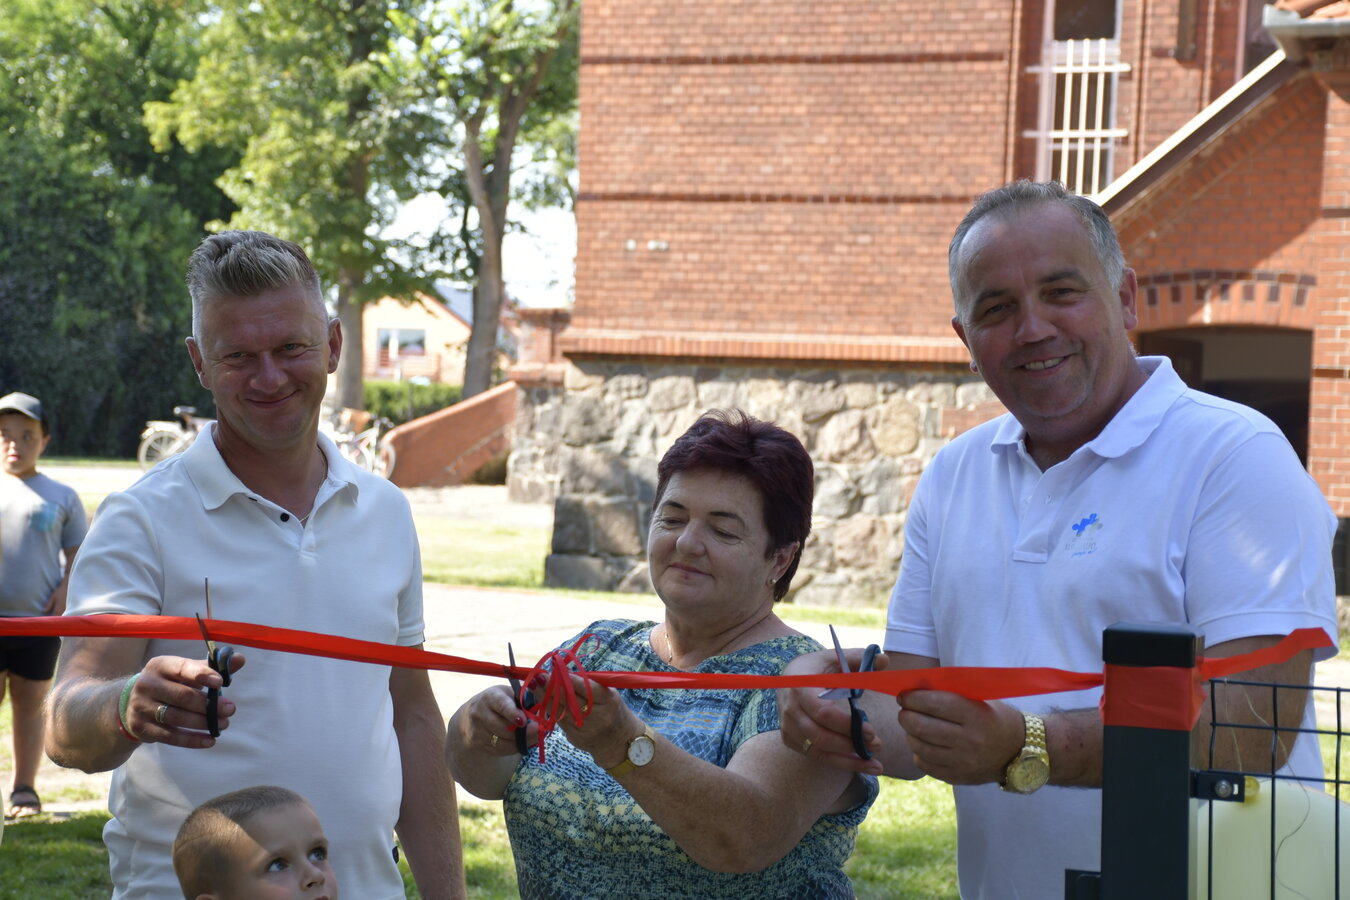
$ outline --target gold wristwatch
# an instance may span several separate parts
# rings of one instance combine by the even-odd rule
[[[1031,794],[1046,784],[1049,780],[1050,766],[1044,722],[1040,716],[1023,712],[1025,728],[1025,745],[1006,767],[1004,778],[1000,785],[1006,791],[1022,794]]]
[[[644,733],[633,738],[628,742],[625,759],[614,766],[606,769],[607,773],[616,778],[627,773],[635,768],[645,766],[651,762],[654,756],[655,746],[655,735],[649,725],[644,724]]]

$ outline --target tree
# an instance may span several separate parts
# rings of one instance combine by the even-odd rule
[[[202,58],[192,78],[181,83],[167,102],[147,104],[146,115],[157,149],[176,138],[193,151],[213,144],[234,149],[240,159],[218,182],[238,208],[227,226],[267,230],[306,245],[324,281],[335,286],[335,307],[344,332],[346,350],[339,361],[337,402],[343,406],[363,407],[361,375],[362,303],[389,294],[403,297],[430,286],[452,244],[441,239],[420,250],[379,236],[401,203],[427,188],[436,162],[454,143],[444,118],[436,113],[390,22],[391,4],[385,0],[314,0],[304,3],[258,3],[245,0],[215,2],[213,19],[201,36]],[[419,12],[415,3],[403,6],[409,16]]]
[[[463,184],[477,217],[473,300],[474,320],[466,358],[463,395],[466,399],[490,387],[504,290],[502,249],[518,146],[531,143],[567,147],[575,130],[557,127],[559,122],[570,122],[576,106],[577,4],[574,0],[539,0],[535,2],[460,0],[441,4],[419,18],[397,10],[392,14],[401,31],[416,44],[418,56],[464,134]]]
[[[189,331],[190,309],[182,283],[182,264],[202,233],[202,221],[229,211],[230,203],[211,183],[228,161],[214,150],[192,157],[177,145],[155,153],[141,123],[143,102],[168,95],[174,82],[194,66],[193,43],[183,38],[196,25],[192,0],[167,5],[153,0],[112,0],[98,5],[72,0],[5,0],[0,22],[0,120],[8,124],[0,137],[0,319],[0,391],[23,389],[41,397],[57,423],[54,449],[68,453],[129,455],[146,418],[165,418],[173,405],[186,402],[208,407],[209,397],[197,384],[181,341]]]

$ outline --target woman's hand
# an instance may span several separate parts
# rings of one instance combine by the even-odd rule
[[[538,727],[527,719],[516,706],[510,689],[504,686],[494,686],[477,694],[465,703],[451,720],[451,729],[458,729],[461,746],[467,749],[495,756],[518,755],[516,730],[526,728],[527,748],[538,742]]]
[[[568,712],[560,711],[558,725],[573,745],[591,754],[597,765],[607,769],[619,765],[626,757],[629,742],[644,731],[644,723],[627,706],[618,692],[611,688],[592,682],[590,704],[587,708],[586,683],[578,676],[572,674],[571,679],[584,719],[582,726],[577,726]]]
[[[538,743],[538,727],[527,720],[516,706],[510,689],[504,686],[494,686],[470,698],[452,716],[448,725],[445,752],[446,764],[455,780],[471,793],[482,799],[500,799],[521,758],[518,749],[515,735],[520,728],[526,728],[527,748]]]

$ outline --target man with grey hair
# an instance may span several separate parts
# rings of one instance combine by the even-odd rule
[[[1165,357],[1136,358],[1127,333],[1136,326],[1136,275],[1126,267],[1109,220],[1097,205],[1054,184],[1017,182],[981,196],[954,233],[949,252],[955,330],[970,351],[971,363],[1009,413],[958,436],[927,465],[908,511],[901,571],[890,602],[885,646],[891,667],[992,666],[1100,671],[1102,629],[1120,620],[1189,623],[1205,634],[1207,656],[1230,656],[1270,645],[1296,628],[1315,627],[1337,637],[1330,550],[1336,519],[1277,426],[1252,409],[1186,388]],[[984,703],[941,691],[915,690],[896,697],[865,694],[874,759],[863,761],[852,751],[849,714],[808,690],[779,691],[783,738],[787,745],[845,768],[904,778],[935,777],[954,785],[962,898],[1063,897],[1065,869],[1099,869],[1100,791],[1101,773],[1102,726],[1096,689]],[[1270,771],[1272,737],[1270,731],[1223,729],[1215,746],[1217,768]],[[1229,688],[1216,693],[1218,721],[1260,724],[1273,720],[1271,690]],[[1321,777],[1316,740],[1306,735],[1277,747],[1283,774]],[[1284,664],[1257,669],[1244,678],[1307,685],[1314,654],[1306,650]],[[1313,721],[1305,690],[1279,691],[1279,722]],[[831,653],[794,660],[785,674],[838,670]],[[1207,748],[1210,728],[1203,720],[1194,737]]]
[[[348,463],[318,428],[321,401],[342,349],[341,325],[327,314],[314,268],[299,246],[259,232],[227,232],[204,239],[188,264],[194,330],[186,345],[199,379],[215,400],[217,420],[187,451],[156,466],[127,491],[109,496],[101,508],[71,580],[69,614],[202,615],[413,646],[423,641],[420,553],[408,503],[398,489]],[[426,673],[264,650],[235,655],[231,680],[212,718],[206,691],[224,688],[224,678],[205,661],[202,641],[77,637],[64,644],[49,705],[48,755],[58,764],[95,772],[115,769],[109,803],[113,817],[105,830],[116,897],[171,899],[180,896],[170,851],[178,826],[194,807],[220,792],[268,781],[307,796],[330,829],[337,873],[349,896],[389,900],[405,896],[392,842],[396,829],[424,898],[464,896],[454,787],[441,763],[444,725]]]

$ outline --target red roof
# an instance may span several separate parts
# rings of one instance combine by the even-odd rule
[[[1278,9],[1295,12],[1302,18],[1311,19],[1350,19],[1350,0],[1277,0],[1273,5]]]

